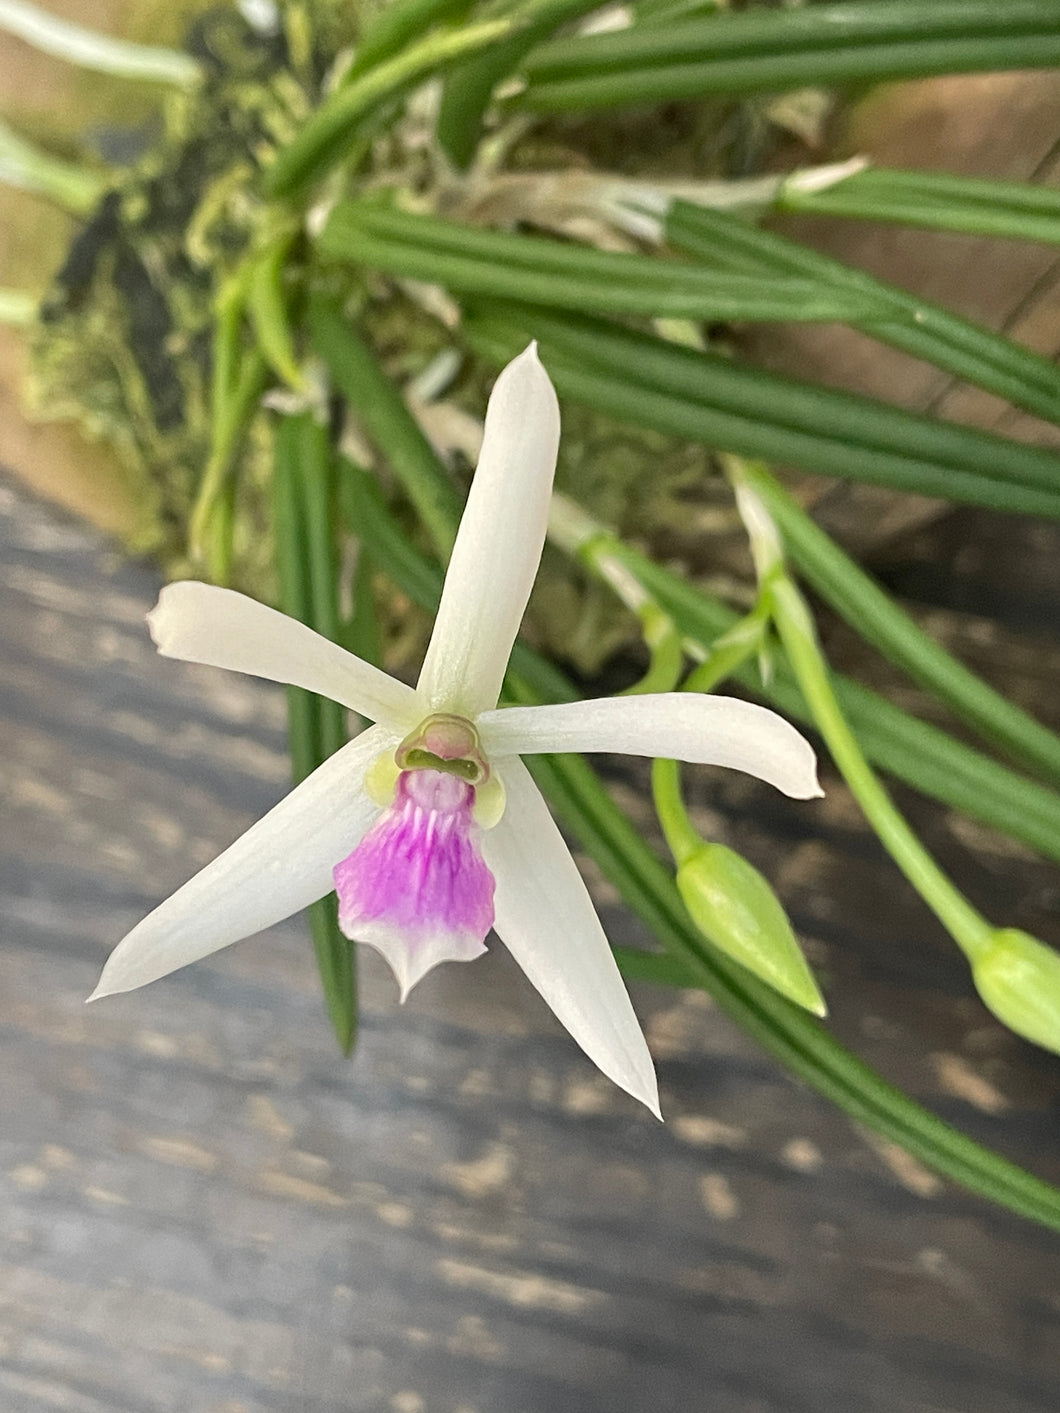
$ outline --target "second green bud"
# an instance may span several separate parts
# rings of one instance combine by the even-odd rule
[[[683,901],[697,927],[713,945],[753,973],[781,995],[819,1016],[826,1015],[826,1006],[784,910],[769,883],[758,870],[731,849],[717,843],[702,843],[678,866],[676,882]]]

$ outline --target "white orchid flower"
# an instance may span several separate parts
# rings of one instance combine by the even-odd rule
[[[478,957],[491,926],[584,1052],[616,1083],[659,1114],[656,1078],[647,1046],[596,913],[566,844],[519,755],[536,752],[601,751],[672,757],[744,770],[798,799],[819,795],[813,750],[792,726],[762,706],[711,695],[661,694],[497,710],[502,681],[542,552],[559,436],[559,414],[554,390],[532,344],[501,373],[490,398],[480,459],[453,551],[430,644],[415,689],[396,680],[283,614],[227,589],[187,581],[165,587],[148,623],[162,655],[236,670],[327,696],[377,723],[333,755],[252,828],[135,927],[111,953],[92,999],[136,988],[276,923],[336,889],[344,935],[379,949],[395,972],[403,996],[436,963]]]

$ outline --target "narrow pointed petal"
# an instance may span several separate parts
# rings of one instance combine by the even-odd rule
[[[338,646],[297,620],[232,590],[190,580],[167,585],[147,619],[153,640],[163,656],[238,671],[277,682],[298,686],[341,703],[371,720],[382,722],[403,734],[418,716],[414,690]]]
[[[502,762],[499,768],[507,793],[507,807],[501,822],[483,836],[483,855],[495,878],[495,929],[537,990],[582,1049],[606,1075],[660,1117],[656,1076],[645,1039],[591,900],[570,853],[542,797],[522,762],[513,758]]]
[[[396,743],[394,736],[377,726],[362,734],[333,755],[227,849],[137,925],[111,953],[91,1000],[140,987],[286,918],[332,890],[332,868],[354,848],[380,811],[363,790],[365,771],[380,752]]]
[[[503,709],[482,714],[477,723],[484,749],[489,757],[542,752],[602,752],[641,755],[729,767],[753,775],[796,799],[820,797],[814,750],[792,725],[771,710],[739,699],[696,693],[634,695],[542,706]]]
[[[559,412],[554,390],[532,344],[498,376],[487,410],[482,450],[452,554],[437,617],[417,688],[429,708],[471,717],[496,704],[507,663],[538,568],[544,541],[559,438]]]

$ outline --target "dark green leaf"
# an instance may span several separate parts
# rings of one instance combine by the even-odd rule
[[[752,369],[713,353],[690,349],[601,320],[494,302],[486,315],[473,313],[465,325],[472,344],[498,362],[505,361],[532,336],[539,340],[546,366],[561,392],[620,419],[742,455],[837,476],[1020,513],[1060,518],[1060,458],[1049,451],[904,411],[865,397],[839,392]]]
[[[796,182],[783,186],[776,204],[782,210],[815,212],[923,227],[1060,244],[1060,193],[1054,188],[1021,183],[951,176],[947,174],[870,168],[826,189],[815,192],[802,189]]]
[[[336,580],[331,550],[331,521],[329,512],[330,450],[325,433],[308,414],[282,418],[277,431],[273,479],[276,558],[282,610],[331,637],[337,622],[334,599]],[[339,930],[335,902],[329,895],[309,908],[310,926],[328,1012],[343,1052],[350,1053],[356,1036],[357,1012],[356,978],[353,948]],[[289,734],[294,782],[302,780],[346,741],[342,708],[337,704],[295,687],[287,687]]]
[[[926,5],[913,0],[864,0],[860,3],[820,4],[797,9],[762,9],[631,27],[610,33],[554,40],[532,51],[523,67],[529,84],[515,102],[536,111],[561,112],[734,93],[950,73],[1050,66],[1060,60],[1060,13],[1052,0],[958,0]]]
[[[831,258],[723,212],[676,201],[666,220],[666,237],[675,247],[712,265],[735,269],[746,275],[767,272],[797,275],[880,299],[890,299],[898,319],[854,319],[864,332],[986,389],[1035,414],[1060,422],[1060,372],[1054,363],[992,331]]]
[[[685,317],[711,321],[818,321],[874,319],[888,312],[892,304],[878,295],[839,288],[818,280],[773,275],[735,275],[641,255],[593,250],[572,243],[483,230],[362,201],[342,203],[335,209],[317,242],[322,255],[368,265],[394,275],[439,283],[456,292],[532,301],[558,309],[660,317]]]
[[[459,515],[459,501],[454,488],[437,474],[438,462],[425,436],[414,421],[401,395],[381,369],[374,355],[334,303],[319,295],[310,301],[309,326],[313,346],[325,363],[338,389],[345,395],[371,440],[383,449],[439,549],[447,555],[452,544]]]

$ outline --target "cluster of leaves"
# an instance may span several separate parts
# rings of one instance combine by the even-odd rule
[[[379,580],[425,610],[433,607],[461,496],[391,374],[442,377],[454,347],[479,357],[463,391],[478,405],[482,377],[534,337],[563,398],[590,411],[599,437],[628,424],[632,448],[674,443],[675,485],[720,459],[746,516],[760,573],[745,616],[576,508],[558,503],[556,546],[625,606],[650,652],[646,686],[676,686],[688,657],[701,664],[687,684],[703,689],[728,677],[817,728],[885,846],[966,955],[981,996],[1006,1023],[1041,1044],[1060,1049],[1060,959],[1034,939],[982,919],[928,855],[877,779],[876,768],[1060,860],[1060,740],[951,658],[815,525],[762,464],[768,462],[1009,512],[1060,518],[1060,463],[1052,452],[749,367],[707,341],[703,331],[734,321],[842,321],[1052,422],[1060,422],[1060,374],[1052,363],[1006,338],[757,226],[730,207],[812,210],[1052,242],[1060,240],[1060,198],[1032,186],[854,169],[675,189],[652,174],[573,169],[560,116],[594,112],[595,138],[630,104],[716,104],[803,86],[1060,62],[1060,11],[1053,0],[873,0],[727,12],[711,0],[637,0],[620,32],[578,32],[594,0],[394,0],[365,25],[344,62],[322,3],[285,6],[257,48],[269,61],[250,88],[228,67],[204,68],[181,111],[198,114],[149,191],[187,193],[189,136],[227,120],[229,148],[172,229],[157,237],[144,172],[118,185],[86,227],[117,273],[130,246],[151,286],[194,291],[166,368],[146,359],[145,458],[166,460],[154,374],[181,382],[173,514],[189,536],[189,556],[222,582],[231,578],[252,505],[270,517],[278,604],[369,659],[380,653]],[[629,974],[703,988],[786,1065],[855,1116],[951,1177],[1029,1217],[1060,1228],[1060,1193],[956,1133],[875,1075],[794,1002],[699,884],[702,860],[672,772],[656,770],[656,805],[680,866],[676,878],[634,829],[584,760],[542,759],[535,771],[559,813],[659,939],[660,953],[618,952]],[[828,671],[795,576],[802,576],[877,650],[940,700],[1010,766]],[[347,1049],[355,1031],[354,971],[329,901],[315,907],[311,921],[331,1016]],[[290,692],[294,770],[305,775],[341,743],[346,725],[332,704]],[[510,700],[564,699],[575,690],[550,662],[522,644],[513,660]],[[73,295],[86,245],[76,246],[41,335],[65,313],[73,341],[87,337]],[[723,864],[736,901],[766,897],[764,881]],[[126,326],[133,346],[149,299]],[[355,569],[342,551],[352,537],[361,546]]]

